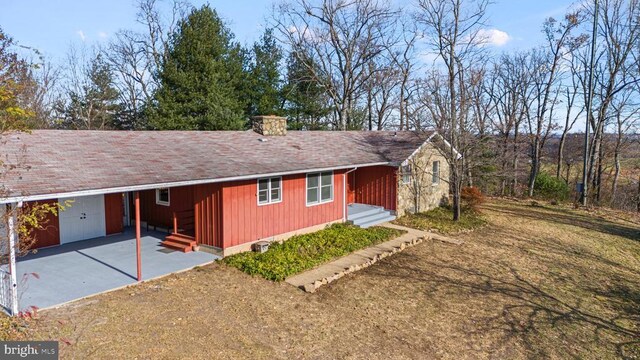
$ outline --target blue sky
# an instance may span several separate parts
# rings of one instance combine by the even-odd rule
[[[36,48],[55,61],[62,61],[70,45],[94,44],[106,41],[118,30],[135,28],[135,0],[4,0],[0,0],[0,26],[20,44]],[[560,0],[498,0],[490,6],[488,13],[490,23],[487,29],[495,35],[496,44],[494,48],[499,51],[509,51],[531,47],[543,40],[539,29],[547,16],[562,17],[566,9],[574,1]],[[266,19],[271,12],[272,0],[209,0],[210,5],[218,10],[222,17],[226,20],[239,41],[244,44],[249,44],[258,38],[267,23]],[[208,1],[192,0],[193,5],[198,6]]]

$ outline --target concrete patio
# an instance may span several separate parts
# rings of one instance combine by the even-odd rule
[[[136,258],[135,235],[129,228],[125,233],[112,236],[93,239],[43,249],[19,259],[17,265],[20,310],[34,305],[40,308],[52,307],[73,300],[136,283]],[[186,253],[170,250],[160,245],[160,241],[167,235],[163,233],[143,230],[141,241],[141,259],[143,280],[147,280],[212,262],[220,257],[201,251]]]

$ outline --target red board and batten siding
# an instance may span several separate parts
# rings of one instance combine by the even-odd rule
[[[358,168],[355,172],[355,202],[365,204],[381,206],[388,210],[396,210],[397,204],[397,168],[389,166],[373,166],[371,167]]]
[[[222,222],[222,185],[219,183],[194,185],[194,199],[195,237],[199,244],[214,246],[219,248],[223,248],[223,237],[222,233],[223,229]]]
[[[116,193],[114,194],[108,194],[104,195],[105,219],[106,235],[110,235],[124,232],[123,231],[123,218],[124,214],[123,203],[123,193]]]
[[[43,229],[34,229],[31,234],[35,240],[34,244],[30,247],[33,249],[46,247],[50,246],[59,245],[60,243],[59,223],[58,216],[51,213],[48,213],[43,221]],[[56,198],[51,200],[47,200],[35,202],[28,202],[23,206],[28,207],[33,204],[46,204],[53,205],[57,204]]]
[[[140,202],[141,220],[146,222],[151,225],[169,228],[173,226],[173,212],[179,212],[187,210],[193,210],[194,199],[193,197],[194,191],[192,186],[184,186],[178,187],[170,188],[169,195],[169,206],[156,204],[156,191],[152,190],[140,191]]]
[[[222,190],[223,240],[223,247],[226,248],[330,222],[343,219],[344,203],[344,190],[343,171],[334,171],[334,188],[333,201],[313,206],[306,206],[306,174],[291,175],[282,177],[282,202],[264,205],[257,205],[257,180],[242,181],[223,184]]]

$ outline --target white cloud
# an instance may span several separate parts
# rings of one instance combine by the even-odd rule
[[[106,32],[102,31],[98,32],[98,34],[99,38],[104,39],[105,39],[109,36],[108,35]]]
[[[477,34],[482,43],[486,45],[496,46],[498,47],[503,46],[508,43],[511,39],[508,33],[497,29],[480,29]]]
[[[77,32],[76,30],[76,33],[84,43],[85,39],[86,41],[86,36],[82,30],[78,30]]]

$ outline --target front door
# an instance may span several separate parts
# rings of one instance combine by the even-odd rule
[[[65,210],[60,212],[59,216],[60,232],[60,244],[99,237],[106,236],[104,195],[96,195],[94,196],[87,196],[72,198],[68,198],[58,199],[62,205],[69,201],[70,206],[67,206]]]
[[[347,174],[347,204],[350,204],[355,203],[355,171],[353,171]]]

